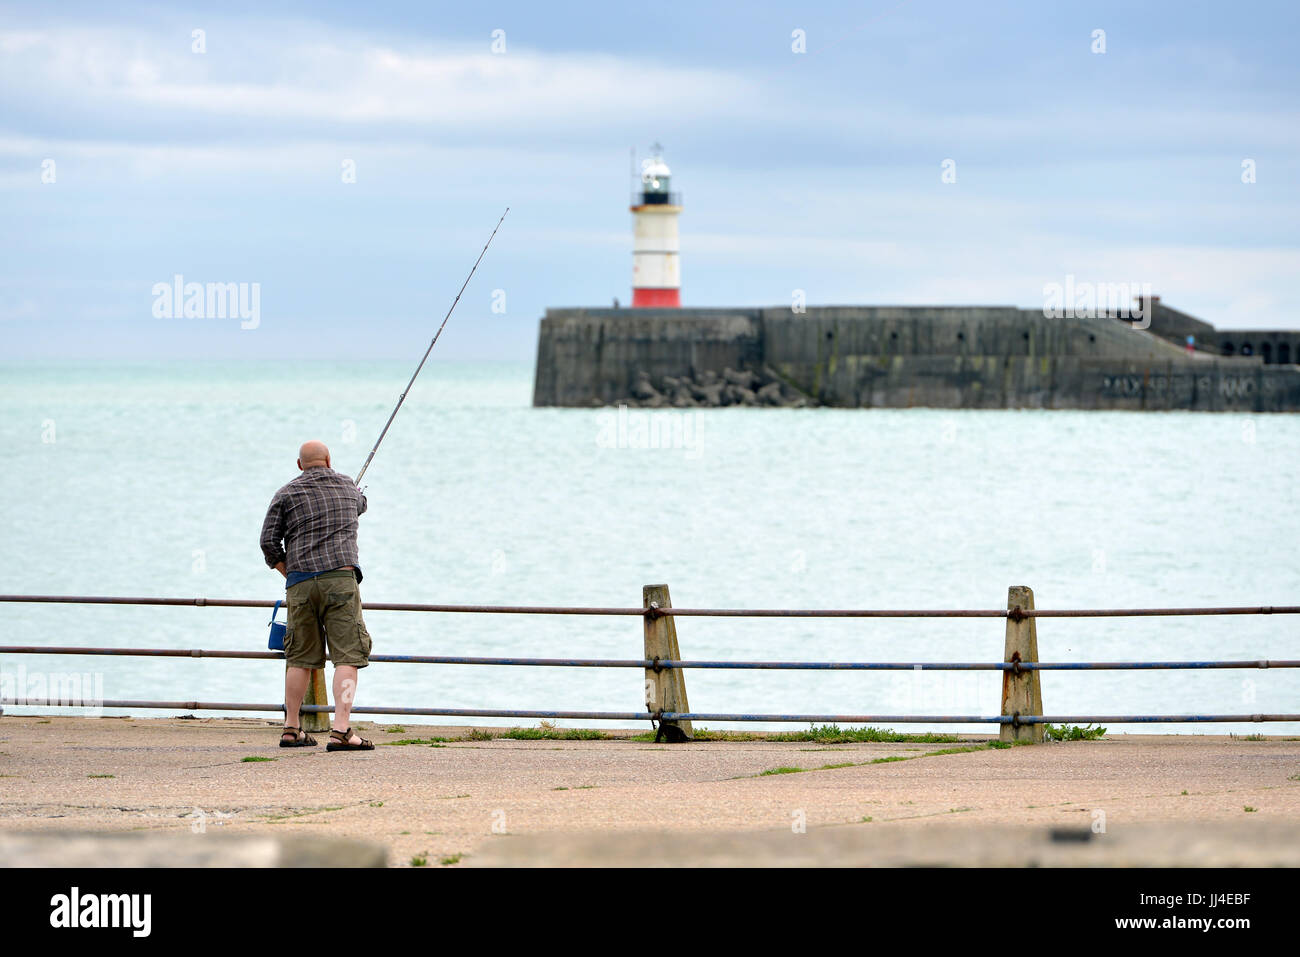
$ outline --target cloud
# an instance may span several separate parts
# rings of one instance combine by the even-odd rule
[[[669,65],[649,59],[590,53],[541,53],[520,48],[496,55],[484,44],[392,44],[308,26],[287,29],[250,23],[207,31],[205,53],[190,52],[188,35],[175,31],[56,27],[0,33],[0,77],[8,90],[27,90],[73,107],[154,113],[161,109],[190,117],[292,122],[296,126],[322,123],[361,126],[376,124],[411,125],[441,130],[570,128],[625,119],[631,102],[653,113],[672,104],[688,104],[693,117],[734,115],[761,105],[754,82],[736,73],[715,68]]]
[[[814,72],[797,76],[764,60],[732,68],[677,62],[669,58],[509,46],[504,54],[493,54],[487,36],[479,43],[439,43],[359,33],[314,23],[248,20],[208,24],[205,53],[192,53],[189,27],[156,23],[143,27],[56,24],[0,31],[0,103],[11,116],[10,127],[60,138],[160,144],[221,140],[225,155],[303,140],[364,138],[372,147],[463,136],[517,147],[624,142],[629,131],[666,130],[678,141],[693,136],[718,152],[730,136],[735,163],[791,161],[802,166],[915,162],[918,157],[1043,164],[1078,155],[1147,155],[1242,144],[1254,151],[1300,147],[1300,119],[1293,110],[1254,100],[1251,107],[1188,103],[1185,95],[1158,106],[1116,104],[1083,85],[1052,89],[1050,110],[1027,95],[1008,101],[1002,89],[989,87],[973,110],[921,83],[898,83],[908,64],[888,52],[861,65],[860,86],[844,86]]]

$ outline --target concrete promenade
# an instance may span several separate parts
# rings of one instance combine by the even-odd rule
[[[278,723],[259,719],[83,718],[0,716],[0,847],[18,831],[123,831],[168,834],[179,848],[215,835],[324,836],[372,842],[387,849],[389,864],[439,866],[534,864],[763,864],[1004,863],[1018,833],[1042,841],[1052,828],[1081,836],[1101,820],[1105,831],[1067,845],[1101,847],[1112,863],[1300,864],[1300,739],[1152,735],[993,749],[976,735],[955,744],[723,741],[664,746],[632,739],[641,729],[608,740],[469,740],[466,727],[356,725],[379,745],[373,753],[329,754],[323,748],[293,750],[276,748]],[[1190,845],[1186,835],[1206,835],[1210,845]],[[1070,862],[1049,850],[1039,863]],[[762,773],[781,768],[808,769],[803,773]]]

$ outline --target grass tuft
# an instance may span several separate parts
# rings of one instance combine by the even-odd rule
[[[1097,740],[1104,736],[1107,730],[1105,727],[1089,725],[1082,727],[1075,725],[1055,725],[1047,724],[1044,729],[1044,736],[1047,740],[1056,741]]]
[[[952,743],[961,740],[957,735],[928,733],[909,734],[883,728],[869,727],[841,729],[837,724],[810,727],[808,731],[784,732],[767,735],[764,740],[787,742],[812,741],[835,744],[844,743]]]
[[[559,728],[545,723],[537,728],[514,728],[501,733],[500,737],[509,739],[522,740],[602,740],[608,737],[605,733],[595,729],[577,728]]]

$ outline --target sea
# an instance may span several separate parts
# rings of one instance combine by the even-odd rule
[[[639,607],[644,584],[668,584],[674,606],[701,608],[1005,608],[1009,586],[1031,586],[1038,609],[1300,604],[1300,416],[1158,412],[771,409],[645,410],[532,408],[532,364],[432,361],[420,376],[364,479],[370,508],[359,522],[363,601]],[[311,437],[327,442],[337,470],[355,476],[413,370],[408,362],[272,361],[0,362],[0,518],[6,562],[0,593],[274,599],[284,595],[281,577],[265,566],[257,540],[273,492],[294,476],[297,445]],[[689,659],[927,662],[1002,661],[1003,619],[768,619],[678,618],[680,653]],[[999,672],[688,670],[685,681],[692,711],[716,714],[998,715]],[[645,708],[641,670],[376,663],[362,672],[357,703],[370,706],[639,712]],[[1043,672],[1044,711],[1061,716],[1300,713],[1300,669]],[[1298,616],[1039,619],[1038,644],[1042,661],[1175,661],[1299,659]],[[644,642],[639,618],[367,612],[375,653],[640,659]],[[265,650],[267,609],[0,603],[0,644]],[[281,702],[283,666],[268,660],[0,654],[6,698],[25,680],[80,675],[105,700]],[[1109,724],[1110,733],[1300,733],[1300,724]],[[536,719],[422,718],[427,723],[536,726]],[[992,731],[992,725],[891,724],[906,731]],[[702,721],[704,728],[791,729],[802,725]],[[6,714],[84,714],[83,709],[7,706]],[[186,710],[103,709],[152,717]],[[558,726],[609,726],[608,722],[557,720]]]

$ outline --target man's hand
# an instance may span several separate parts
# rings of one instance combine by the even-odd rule
[[[282,561],[277,563],[274,567],[281,575],[287,579],[287,575],[285,563],[286,562]]]

